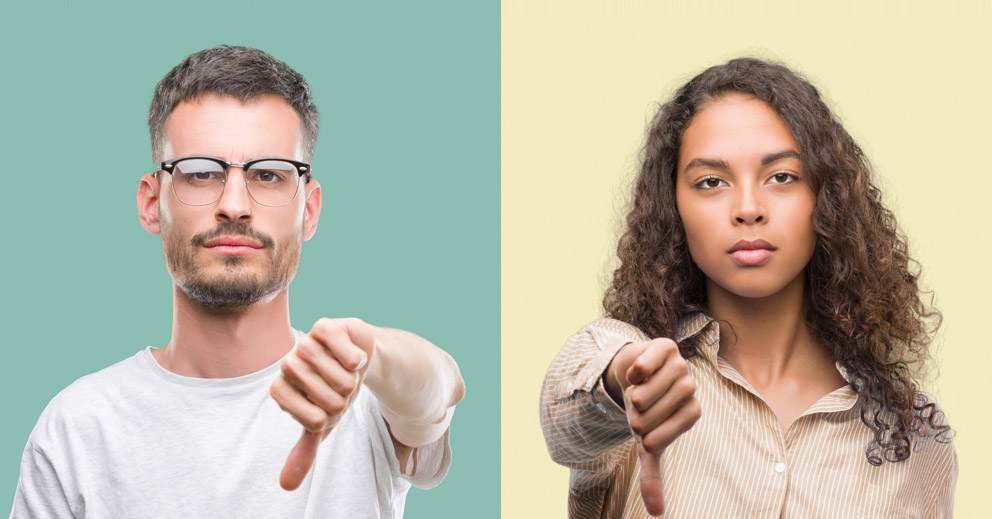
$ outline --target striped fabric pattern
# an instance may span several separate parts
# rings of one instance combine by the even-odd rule
[[[681,323],[676,342],[692,341],[699,353],[688,362],[702,410],[701,420],[666,449],[662,462],[666,519],[731,518],[805,519],[854,518],[944,518],[953,516],[953,493],[957,475],[957,458],[952,444],[928,439],[918,441],[908,461],[871,466],[864,453],[873,436],[860,420],[861,401],[848,385],[823,396],[783,432],[776,416],[757,391],[731,365],[719,357],[719,323],[702,314],[694,314]],[[643,332],[626,323],[605,317],[583,328],[568,341],[547,372],[542,390],[540,414],[546,443],[553,460],[570,468],[569,517],[573,519],[613,518],[648,518],[638,486],[639,462],[624,412],[607,394],[600,377],[617,351],[625,344],[649,339]]]

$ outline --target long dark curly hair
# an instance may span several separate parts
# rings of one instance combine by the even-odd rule
[[[797,141],[803,166],[816,197],[812,222],[816,237],[815,251],[806,269],[805,298],[806,322],[813,333],[847,372],[853,388],[863,400],[861,419],[875,436],[866,449],[867,461],[873,465],[908,460],[916,440],[929,437],[948,442],[951,432],[937,406],[918,390],[915,378],[927,357],[928,347],[942,317],[918,286],[919,266],[909,255],[906,238],[899,233],[893,213],[882,204],[881,195],[872,180],[872,169],[862,150],[833,116],[814,86],[784,66],[747,57],[709,68],[680,88],[672,100],[661,106],[650,125],[626,229],[618,244],[619,265],[602,301],[607,315],[633,324],[652,337],[673,337],[681,319],[694,312],[706,310],[705,276],[691,259],[675,198],[675,180],[682,135],[695,114],[708,103],[730,93],[744,93],[764,101],[776,111]],[[687,359],[695,354],[690,344],[684,344],[681,353]]]

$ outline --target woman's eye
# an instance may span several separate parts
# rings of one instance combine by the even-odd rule
[[[713,189],[719,187],[725,183],[724,181],[718,178],[714,177],[710,177],[700,180],[695,186],[702,189]]]
[[[790,173],[781,172],[774,174],[771,178],[771,182],[777,184],[783,184],[798,181],[799,179],[797,175]]]

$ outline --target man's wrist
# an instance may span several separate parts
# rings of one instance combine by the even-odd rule
[[[380,401],[379,406],[380,413],[389,425],[391,432],[395,439],[404,445],[415,448],[422,447],[433,443],[442,436],[449,426],[455,406],[448,407],[440,421],[433,423],[414,423],[393,412]]]

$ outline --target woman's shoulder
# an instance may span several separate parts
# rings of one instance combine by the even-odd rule
[[[641,341],[650,340],[650,337],[644,332],[634,325],[620,320],[609,317],[602,317],[580,328],[575,336],[588,335],[596,337],[621,338],[628,338],[632,341]]]
[[[925,454],[919,458],[929,458],[923,463],[946,461],[951,461],[956,469],[957,463],[957,457],[953,441],[954,431],[951,427],[948,418],[943,409],[932,396],[923,392],[918,392],[916,408],[922,411],[919,416],[922,421],[922,426],[911,448],[914,454]]]
[[[952,428],[943,410],[931,396],[921,392],[917,392],[915,408],[920,412],[916,416],[916,421],[910,430],[903,430],[908,440],[909,456],[904,460],[892,464],[896,467],[906,464],[910,472],[922,475],[932,476],[937,480],[950,478],[952,473],[956,474],[958,465],[954,439],[955,432]],[[898,418],[891,412],[886,410],[873,415],[870,411],[867,419],[873,422],[892,425]],[[855,408],[855,416],[860,417],[860,422],[864,424],[863,409]],[[887,461],[893,453],[891,450],[887,452],[875,452]],[[868,438],[874,437],[877,432],[870,431],[866,426],[865,433]],[[883,438],[887,440],[893,439],[883,433]]]
[[[581,343],[586,344],[594,343],[601,348],[608,345],[622,345],[627,343],[649,341],[656,337],[649,334],[635,324],[607,316],[598,319],[584,326],[569,338],[567,344]],[[713,342],[714,337],[718,338],[718,328],[716,323],[713,319],[701,312],[696,312],[684,317],[678,324],[677,328],[669,338],[680,344],[680,349],[684,341],[692,341],[693,347],[697,347],[700,340]]]

